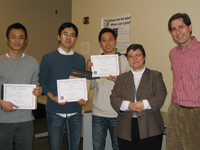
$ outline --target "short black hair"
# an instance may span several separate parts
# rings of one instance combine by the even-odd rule
[[[136,51],[138,48],[142,53],[145,58],[146,56],[146,54],[144,49],[142,45],[138,44],[132,44],[127,48],[126,55],[128,59],[128,52],[131,50]]]
[[[182,18],[184,23],[188,26],[192,25],[191,24],[191,21],[189,16],[185,13],[178,13],[174,14],[169,20],[168,23],[168,27],[171,32],[172,32],[171,23],[173,21],[177,19]],[[192,34],[192,30],[190,33]]]
[[[11,29],[22,29],[24,31],[25,35],[25,39],[26,41],[28,34],[27,36],[27,31],[25,27],[20,23],[13,23],[15,24],[11,24],[8,28],[7,27],[6,36],[9,41],[9,34]]]
[[[75,32],[75,35],[77,38],[78,34],[78,28],[76,27],[77,26],[70,22],[66,22],[64,23],[59,27],[58,31],[58,35],[61,35],[61,32],[66,28],[73,28]]]
[[[117,36],[114,30],[110,28],[103,28],[99,33],[98,39],[100,43],[101,39],[101,37],[103,33],[108,32],[112,33],[116,41],[117,37]]]

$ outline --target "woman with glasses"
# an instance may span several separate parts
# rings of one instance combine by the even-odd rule
[[[164,125],[160,110],[165,100],[167,93],[163,78],[161,73],[157,71],[151,70],[145,67],[145,63],[146,57],[145,51],[142,45],[137,44],[131,44],[128,48],[126,53],[129,64],[132,68],[131,71],[125,73],[118,76],[110,97],[112,106],[118,114],[115,132],[118,137],[119,150],[160,150],[162,145],[162,141],[164,128]]]

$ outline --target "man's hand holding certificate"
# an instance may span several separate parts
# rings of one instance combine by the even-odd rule
[[[14,107],[14,109],[18,108],[19,109],[36,109],[37,105],[36,104],[36,97],[37,96],[33,95],[33,91],[36,87],[36,85],[26,84],[5,84],[3,85],[4,89],[4,93],[3,96],[4,101],[7,101],[19,107]]]
[[[79,78],[75,79],[69,79],[57,80],[58,99],[58,101],[59,103],[64,102],[70,102],[79,101],[80,99],[87,100],[88,100],[87,93],[86,78]]]
[[[92,70],[92,77],[100,77],[111,76],[109,75],[115,76],[119,75],[119,64],[118,55],[116,54],[112,54],[114,55],[92,55],[91,58],[91,62],[93,63]]]

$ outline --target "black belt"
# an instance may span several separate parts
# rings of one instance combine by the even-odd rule
[[[180,107],[185,109],[189,109],[200,108],[198,107],[190,107],[179,105]]]

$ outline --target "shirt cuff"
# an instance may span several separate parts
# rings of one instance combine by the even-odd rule
[[[142,110],[151,109],[151,107],[147,99],[143,99],[145,100],[141,100],[143,101],[144,109]]]
[[[124,100],[123,101],[120,108],[121,111],[129,111],[129,108],[128,108],[130,101]]]

